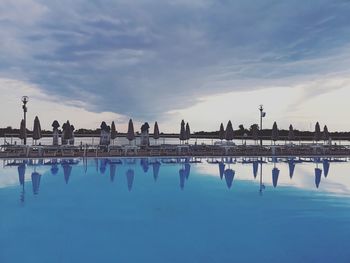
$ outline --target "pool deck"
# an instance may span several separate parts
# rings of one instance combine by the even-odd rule
[[[320,144],[298,145],[266,145],[262,146],[256,145],[194,145],[183,144],[179,145],[155,145],[144,147],[133,145],[118,146],[114,145],[106,146],[94,146],[90,145],[72,146],[63,145],[59,146],[41,145],[28,146],[22,145],[1,145],[0,158],[60,158],[89,157],[102,157],[106,158],[111,157],[211,157],[215,158],[226,157],[260,157],[281,156],[320,157],[324,156],[337,157],[350,157],[350,147],[341,145],[326,145]]]

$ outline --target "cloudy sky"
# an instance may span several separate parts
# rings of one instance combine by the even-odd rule
[[[350,130],[349,112],[350,80],[350,0],[277,1],[273,0],[256,1],[242,0],[103,0],[0,0],[0,89],[1,93],[0,112],[0,126],[18,126],[22,117],[20,99],[23,94],[30,97],[28,117],[31,121],[38,114],[44,128],[49,128],[54,118],[61,122],[68,119],[77,127],[96,128],[102,120],[116,121],[118,130],[125,131],[129,117],[137,123],[158,121],[162,131],[177,131],[182,118],[191,123],[192,130],[217,130],[220,123],[231,119],[236,129],[240,123],[248,127],[259,120],[258,106],[263,103],[268,115],[264,125],[269,126],[276,120],[281,128],[287,128],[291,122],[298,129],[308,129],[318,120],[322,125],[327,124],[330,130]]]

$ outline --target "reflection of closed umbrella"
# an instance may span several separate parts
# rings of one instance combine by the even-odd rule
[[[288,161],[289,171],[289,175],[292,180],[292,178],[294,173],[295,167],[295,163],[293,159],[289,159]]]
[[[231,169],[226,169],[224,173],[225,178],[226,182],[228,188],[231,188],[235,173],[235,171]]]
[[[253,162],[253,173],[255,179],[257,176],[258,170],[258,166],[259,162],[256,160],[254,161]]]
[[[59,169],[57,163],[58,162],[53,162],[50,169],[52,175],[56,175],[58,173]]]
[[[184,188],[185,180],[186,176],[185,174],[185,170],[181,168],[179,171],[180,183],[180,187],[182,191]]]
[[[315,126],[314,139],[315,141],[319,141],[321,139],[321,135],[319,122],[317,122]]]
[[[234,133],[231,121],[229,120],[226,127],[225,138],[228,141],[230,141],[234,139]]]
[[[110,163],[110,178],[111,182],[113,182],[116,174],[116,164],[112,163]]]
[[[159,173],[160,165],[161,165],[159,161],[157,161],[152,164],[153,170],[153,175],[154,181],[157,181]]]
[[[40,122],[38,117],[36,116],[34,120],[33,136],[33,140],[35,140],[35,142],[40,139],[42,138],[41,129],[41,127]]]
[[[183,119],[181,122],[181,125],[179,137],[180,141],[182,141],[186,140],[186,136],[185,123]]]
[[[274,143],[278,140],[279,136],[279,134],[277,124],[275,121],[272,128],[271,138],[274,142]]]
[[[111,138],[113,141],[114,144],[114,141],[117,137],[117,132],[116,127],[114,121],[112,121],[111,128]]]
[[[324,159],[323,162],[323,164],[324,176],[327,177],[329,172],[330,164],[330,163],[328,159]]]
[[[39,173],[35,172],[33,172],[31,176],[32,181],[33,193],[35,195],[37,195],[39,193],[39,189],[41,176]]]
[[[156,121],[154,125],[154,127],[153,138],[157,141],[160,137],[159,129],[157,121]]]
[[[134,170],[130,169],[128,169],[126,173],[127,180],[128,190],[131,191],[132,189],[134,177]]]
[[[191,167],[189,163],[185,163],[184,167],[185,171],[185,175],[186,179],[188,179],[190,174],[190,169]]]
[[[318,168],[315,168],[315,182],[316,188],[318,188],[321,180],[322,170]]]
[[[108,159],[101,159],[100,161],[100,165],[99,170],[101,174],[104,174],[106,170],[108,162]]]
[[[64,177],[66,184],[68,184],[72,169],[72,166],[67,163],[63,163],[62,165],[63,169]]]
[[[22,141],[25,137],[25,124],[24,119],[22,119],[20,124],[19,137]]]
[[[24,163],[21,163],[18,167],[18,173],[20,185],[23,185],[25,180],[25,170],[26,168]]]
[[[277,186],[279,174],[280,170],[278,168],[274,167],[272,170],[272,176],[273,186],[275,187]]]
[[[293,126],[291,124],[289,127],[288,138],[288,140],[291,141],[295,139],[294,130]]]
[[[129,121],[128,127],[128,131],[126,136],[130,143],[131,143],[131,141],[135,139],[134,128],[133,122],[131,118]]]
[[[147,174],[149,167],[148,159],[146,158],[141,158],[141,159],[140,163],[145,174],[146,172]]]
[[[223,178],[225,169],[225,164],[223,162],[219,162],[218,166],[219,164],[219,173],[221,180]]]

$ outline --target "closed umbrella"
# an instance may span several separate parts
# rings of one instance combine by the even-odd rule
[[[34,140],[36,145],[37,141],[38,140],[42,138],[41,130],[41,127],[40,122],[38,117],[36,116],[34,120],[33,136],[33,140]]]
[[[160,137],[159,129],[157,121],[156,121],[154,125],[154,127],[153,138],[155,139],[156,143],[157,141]]]
[[[72,126],[71,126],[69,121],[67,119],[67,122],[63,124],[62,129],[63,129],[62,134],[62,144],[68,144],[69,140],[71,140],[73,136]]]
[[[321,134],[319,122],[317,122],[315,126],[314,139],[317,143],[321,138]]]
[[[132,140],[133,141],[135,139],[134,128],[134,127],[132,119],[129,120],[128,129],[127,136],[126,136],[129,141],[130,145]]]
[[[111,134],[110,134],[112,141],[113,139],[113,143],[114,145],[114,141],[117,137],[117,132],[116,128],[115,123],[116,122],[112,121],[111,128]]]
[[[230,189],[231,188],[235,173],[235,171],[231,169],[226,169],[224,173],[225,179],[227,186]]]
[[[19,138],[22,140],[24,140],[25,136],[25,124],[24,119],[22,119],[20,125],[19,134]]]
[[[185,123],[183,119],[181,122],[180,134],[179,135],[180,142],[184,141],[185,139],[186,141],[186,136]]]
[[[52,126],[53,130],[57,130],[60,126],[59,122],[56,120],[54,120],[52,124]]]
[[[222,122],[220,125],[219,134],[219,138],[221,141],[225,139],[225,132],[224,127]]]
[[[111,131],[110,126],[107,125],[105,121],[102,121],[101,125],[100,126],[101,130],[100,135],[100,145],[104,145],[106,146],[110,144],[111,133],[109,132]]]
[[[234,133],[231,121],[229,120],[226,127],[225,138],[228,141],[230,141],[234,139]]]
[[[275,121],[272,128],[271,139],[274,141],[274,145],[275,143],[279,138],[279,133],[278,129],[277,124]]]
[[[73,125],[69,126],[71,127],[71,139],[69,140],[69,144],[72,145],[74,145],[74,133],[75,127]]]
[[[59,122],[56,120],[54,120],[52,124],[53,132],[53,145],[57,145],[59,144],[58,139],[59,141],[59,133],[58,129],[60,126]]]
[[[128,190],[131,191],[132,189],[134,177],[134,170],[132,169],[128,169],[126,173],[127,180]]]
[[[327,125],[324,126],[323,135],[323,139],[324,141],[328,141],[329,139],[329,133]]]
[[[190,139],[191,135],[189,123],[187,121],[186,126],[185,132],[186,134],[186,140],[188,141]]]
[[[288,139],[289,141],[293,141],[295,139],[294,130],[293,126],[291,125],[289,126]]]

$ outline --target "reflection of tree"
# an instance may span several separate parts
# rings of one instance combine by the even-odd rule
[[[22,186],[22,190],[20,195],[20,199],[21,203],[24,203],[25,199],[25,173],[26,167],[24,162],[22,163],[18,166],[18,173],[20,185]]]

